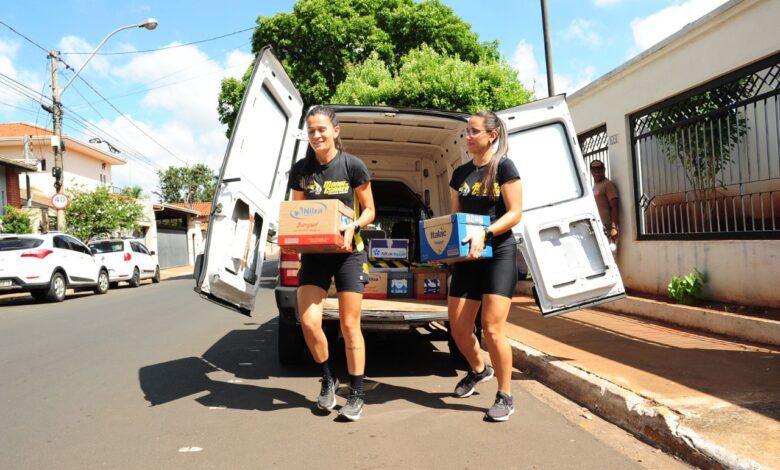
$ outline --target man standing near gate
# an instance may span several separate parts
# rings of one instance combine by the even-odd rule
[[[605,176],[605,166],[603,162],[597,159],[590,162],[590,171],[595,183],[593,189],[595,199],[605,232],[609,240],[612,251],[616,251],[617,242],[619,235],[619,216],[618,191],[616,185]]]

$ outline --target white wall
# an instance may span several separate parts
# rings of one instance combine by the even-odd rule
[[[626,287],[666,295],[666,287],[672,276],[689,273],[695,268],[707,273],[709,280],[706,294],[713,299],[750,305],[780,306],[780,294],[777,287],[780,280],[780,240],[670,241],[637,241],[630,133],[628,116],[637,111],[780,51],[780,37],[776,25],[780,17],[780,0],[745,0],[726,4],[718,10],[719,14],[681,34],[656,50],[610,73],[569,97],[568,102],[577,131],[581,133],[606,123],[608,135],[618,138],[609,148],[612,178],[619,187],[622,236],[618,262]]]

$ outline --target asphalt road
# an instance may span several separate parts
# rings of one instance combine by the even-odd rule
[[[246,318],[197,297],[191,279],[177,279],[133,289],[120,287],[102,296],[90,294],[71,295],[61,304],[39,304],[26,297],[0,299],[0,469],[50,468],[65,469],[106,468],[170,469],[229,468],[575,468],[580,469],[687,468],[682,464],[645,445],[516,371],[513,387],[517,412],[508,423],[486,423],[481,417],[494,398],[495,382],[480,385],[476,394],[468,399],[451,398],[451,391],[463,371],[455,368],[448,358],[446,342],[438,332],[422,331],[410,336],[368,337],[367,404],[360,422],[348,423],[317,411],[313,403],[319,390],[315,367],[281,368],[276,359],[276,320],[272,288],[261,292],[255,317]],[[345,375],[343,358],[335,369]]]

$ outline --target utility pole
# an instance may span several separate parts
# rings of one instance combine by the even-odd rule
[[[52,169],[52,175],[55,180],[54,186],[56,192],[60,192],[63,185],[63,155],[62,132],[62,110],[60,98],[60,92],[58,84],[58,76],[57,65],[59,54],[57,50],[52,50],[50,56],[52,64],[52,101],[53,131],[54,135],[52,145],[54,156],[54,166]],[[57,209],[57,231],[64,231],[65,227],[65,215],[64,210]]]
[[[552,54],[550,42],[547,9],[547,4],[546,0],[541,0],[541,5],[543,28],[544,43],[546,67],[546,71],[548,91],[548,96],[553,96],[555,93],[552,60]]]

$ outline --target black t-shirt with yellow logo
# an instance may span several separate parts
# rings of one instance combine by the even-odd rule
[[[360,159],[353,155],[339,150],[335,158],[324,165],[316,164],[311,175],[307,178],[306,159],[300,160],[293,165],[288,182],[288,187],[293,190],[303,191],[306,199],[339,199],[348,207],[353,208],[354,201],[353,188],[360,186],[370,180],[370,175],[366,166]]]
[[[491,200],[480,186],[480,180],[488,165],[479,168],[471,161],[464,164],[454,170],[450,183],[450,187],[458,192],[459,196],[460,212],[484,215],[490,215],[491,224],[506,213],[507,209],[501,194],[501,186],[508,182],[521,178],[512,160],[505,157],[500,160],[498,165],[495,184],[493,190],[497,197],[495,200]],[[508,231],[500,235],[496,235],[493,241],[493,247],[497,246],[512,236],[512,232]]]

